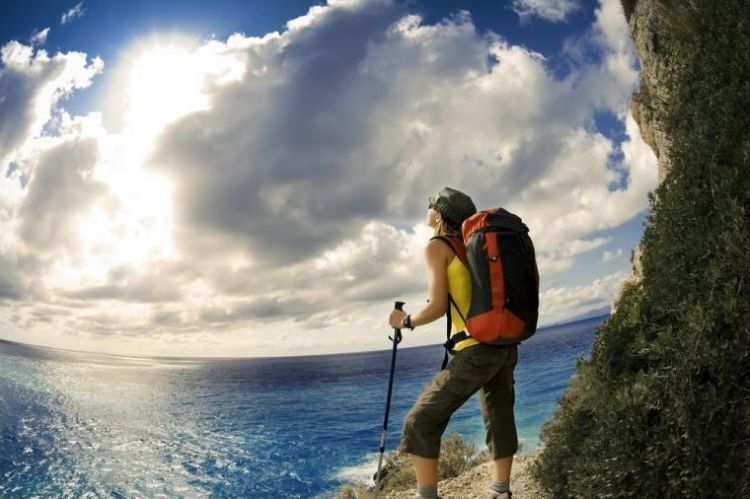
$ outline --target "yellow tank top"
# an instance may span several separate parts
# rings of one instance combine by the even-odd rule
[[[454,256],[447,268],[447,276],[449,293],[462,312],[459,314],[455,307],[451,305],[452,336],[465,329],[465,323],[461,316],[462,313],[465,318],[469,310],[471,299],[471,283],[469,271],[458,256]],[[468,338],[461,341],[455,345],[454,350],[459,351],[480,342],[473,338]]]

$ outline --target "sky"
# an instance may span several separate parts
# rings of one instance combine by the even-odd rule
[[[10,0],[0,11],[0,338],[51,347],[125,355],[241,357],[302,355],[390,349],[388,315],[397,299],[412,313],[426,304],[428,279],[423,250],[432,230],[424,224],[428,197],[447,185],[471,194],[479,209],[503,207],[519,215],[530,228],[540,270],[540,325],[558,323],[611,304],[631,268],[631,254],[642,234],[649,208],[647,195],[657,187],[656,157],[643,141],[629,109],[630,96],[638,89],[640,69],[619,0],[403,1],[399,0],[235,1],[26,2]],[[405,334],[404,347],[442,343],[445,325],[442,319]]]

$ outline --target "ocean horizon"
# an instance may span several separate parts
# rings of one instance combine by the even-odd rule
[[[2,448],[0,455],[0,496],[23,497],[41,496],[174,497],[331,497],[343,483],[369,480],[376,468],[391,359],[391,349],[364,352],[263,358],[228,358],[129,356],[69,351],[0,340],[0,425]],[[523,454],[539,449],[539,427],[548,419],[575,372],[577,359],[588,356],[597,326],[607,319],[607,315],[542,328],[519,348],[519,361],[516,371],[516,423]],[[398,348],[387,451],[397,448],[404,416],[439,367],[444,353],[440,345]],[[453,416],[444,436],[457,432],[480,449],[484,449],[484,430],[476,394]]]

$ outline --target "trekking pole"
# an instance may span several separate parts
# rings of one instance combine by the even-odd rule
[[[382,462],[385,450],[385,445],[387,437],[387,430],[390,407],[391,402],[392,390],[394,376],[397,347],[398,343],[402,340],[402,337],[400,328],[394,328],[394,336],[389,338],[393,343],[392,356],[388,389],[383,430],[381,435],[380,450],[380,454],[378,464],[375,487],[378,488],[380,483]],[[396,301],[395,304],[395,309],[399,310],[403,310],[404,302]]]

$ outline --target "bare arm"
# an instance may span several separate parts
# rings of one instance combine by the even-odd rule
[[[448,298],[447,266],[454,255],[451,249],[443,242],[439,240],[432,240],[426,245],[425,254],[428,270],[429,303],[419,311],[411,315],[411,324],[415,327],[435,321],[446,313]],[[406,313],[394,310],[391,315],[391,326],[400,327],[400,322]]]

